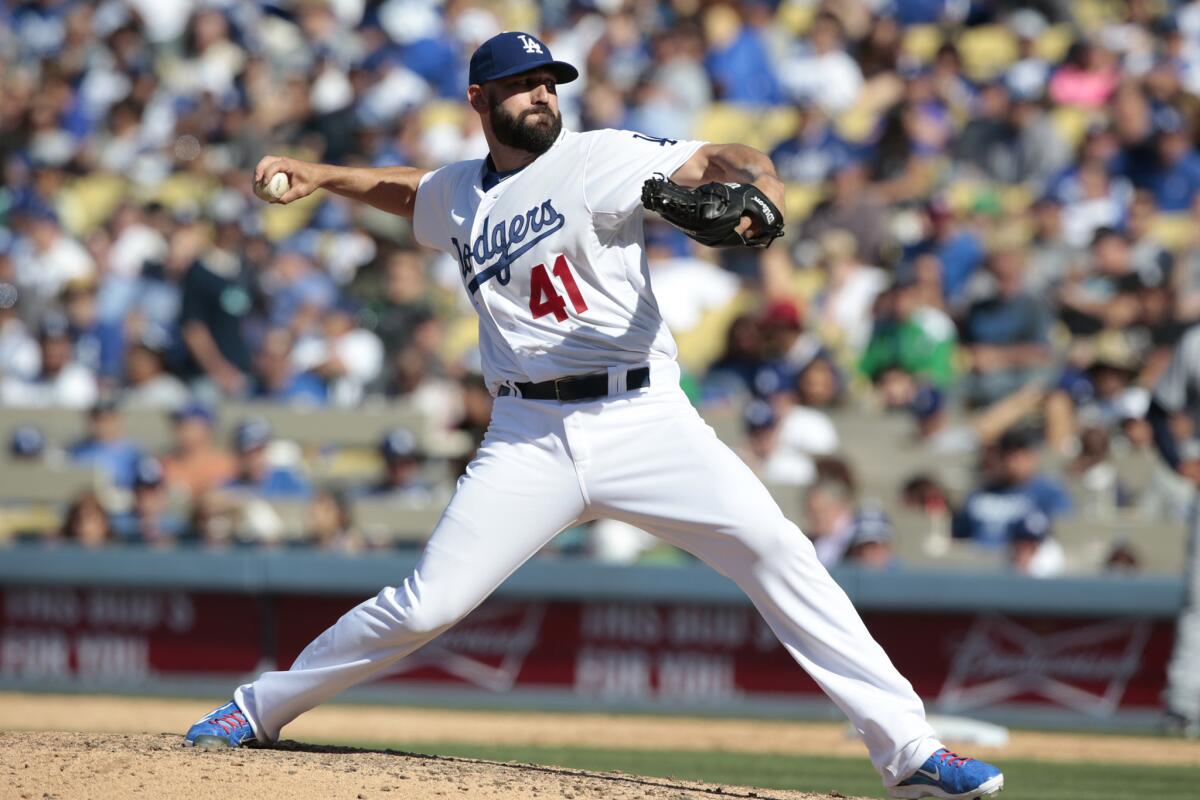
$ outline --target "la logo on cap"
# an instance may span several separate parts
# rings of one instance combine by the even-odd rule
[[[541,54],[543,51],[539,42],[524,34],[518,34],[518,37],[524,45],[524,52],[531,53]]]

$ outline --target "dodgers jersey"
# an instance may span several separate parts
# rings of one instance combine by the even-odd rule
[[[413,227],[418,243],[450,253],[459,263],[464,284],[479,317],[480,345],[485,380],[493,394],[504,384],[542,381],[676,357],[676,345],[664,323],[651,290],[644,248],[641,184],[657,172],[670,177],[704,142],[652,138],[628,131],[606,130],[582,133],[563,131],[551,148],[527,166],[485,189],[486,161],[481,159],[455,163],[423,175],[416,194]]]

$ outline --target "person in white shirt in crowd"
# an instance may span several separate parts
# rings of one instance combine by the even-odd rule
[[[830,12],[820,12],[814,20],[806,43],[797,44],[800,52],[788,59],[780,73],[785,86],[795,100],[815,102],[828,113],[835,114],[849,109],[857,99],[863,83],[863,75],[857,62],[846,52],[842,22]]]
[[[169,334],[154,326],[146,326],[138,337],[131,342],[125,360],[125,375],[126,385],[123,398],[124,405],[135,408],[170,410],[179,409],[189,402],[190,394],[185,384],[177,377],[166,371],[165,358],[170,345]]]
[[[838,450],[838,436],[833,424],[822,411],[795,405],[778,416],[768,401],[752,400],[744,408],[743,419],[748,438],[747,448],[742,457],[767,484],[802,486],[810,485],[817,476],[815,457],[831,455]]]
[[[321,320],[319,334],[300,337],[292,352],[292,362],[298,372],[313,372],[327,382],[329,405],[353,408],[361,403],[367,387],[381,376],[384,360],[384,348],[379,336],[357,325],[357,308],[352,302],[342,300],[327,312]]]
[[[83,245],[63,232],[55,214],[47,209],[26,212],[24,223],[17,228],[24,234],[17,239],[13,252],[17,287],[28,293],[23,301],[39,310],[52,302],[68,282],[94,279],[96,271],[94,260]]]
[[[1044,513],[1036,509],[1011,523],[1009,531],[1009,564],[1014,571],[1031,577],[1044,578],[1054,577],[1061,574],[1065,568],[1065,557],[1062,547],[1051,535],[1051,523],[1049,517]]]
[[[863,263],[859,257],[857,243],[852,234],[842,229],[833,229],[823,234],[820,239],[821,256],[820,265],[826,277],[825,285],[812,304],[810,314],[824,341],[836,347],[843,347],[856,355],[860,353],[870,339],[873,323],[872,309],[877,296],[887,288],[889,281],[883,270]]]
[[[35,376],[24,378],[14,375],[0,376],[0,405],[32,407],[50,407],[89,408],[97,401],[98,385],[94,372],[74,359],[68,319],[60,313],[50,313],[42,318],[39,334],[39,366]]]
[[[0,380],[10,377],[25,380],[31,379],[38,373],[40,358],[37,341],[30,333],[18,313],[17,306],[20,295],[19,291],[13,283],[6,280],[5,257],[0,254]]]

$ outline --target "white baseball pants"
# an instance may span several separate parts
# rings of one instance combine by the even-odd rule
[[[742,588],[788,651],[852,721],[864,737],[872,761],[886,785],[894,785],[920,766],[940,745],[925,718],[922,702],[870,635],[849,599],[818,561],[810,541],[784,515],[757,477],[706,425],[678,387],[678,370],[673,362],[654,363],[651,387],[594,401],[565,403],[498,397],[484,442],[431,536],[412,576],[352,609],[305,648],[288,671],[267,672],[234,693],[260,741],[275,741],[286,723],[342,691],[371,678],[459,621],[559,532],[579,521],[608,516],[636,525],[696,555]]]

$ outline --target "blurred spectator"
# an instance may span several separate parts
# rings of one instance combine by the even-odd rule
[[[1193,138],[1181,116],[1174,109],[1168,108],[1157,116],[1158,127],[1156,140],[1157,164],[1153,172],[1145,176],[1145,183],[1152,192],[1158,208],[1164,212],[1182,212],[1190,209],[1200,189],[1200,156],[1193,144]]]
[[[329,403],[334,406],[351,407],[361,403],[366,393],[366,387],[374,383],[381,375],[384,356],[383,344],[374,333],[357,326],[357,306],[348,302],[341,302],[326,312],[321,321],[319,335],[304,336],[297,344],[292,354],[292,362],[297,369],[305,373],[310,372],[324,381],[327,387]]]
[[[129,346],[124,366],[127,386],[121,398],[126,408],[172,410],[185,406],[190,396],[187,388],[179,378],[166,371],[165,358],[169,345],[166,333],[156,328],[148,328]]]
[[[0,253],[0,391],[5,380],[27,381],[35,378],[40,368],[40,353],[37,340],[30,334],[26,325],[18,313],[19,291],[13,283],[7,281],[4,272],[5,256]]]
[[[706,398],[713,399],[726,398],[755,391],[756,378],[765,365],[763,336],[760,321],[751,314],[742,314],[732,321],[726,332],[724,349],[710,367],[704,379],[704,393]]]
[[[834,229],[823,234],[820,241],[821,253],[820,265],[826,277],[823,288],[814,299],[810,311],[812,323],[821,334],[821,339],[835,349],[843,349],[856,356],[862,352],[871,335],[872,319],[871,312],[876,299],[887,287],[887,276],[881,269],[862,263],[858,256],[856,243],[852,235],[844,230]]]
[[[846,164],[853,156],[851,148],[838,134],[832,124],[829,115],[817,104],[801,104],[799,108],[800,118],[796,133],[790,138],[777,145],[769,154],[783,181],[810,184],[821,184],[839,167]]]
[[[51,303],[68,283],[74,280],[90,280],[95,278],[95,265],[89,253],[80,243],[63,232],[56,214],[45,207],[28,210],[21,225],[19,220],[17,230],[21,233],[12,251],[18,289],[27,294],[30,307],[41,308]]]
[[[93,406],[88,413],[88,429],[85,438],[71,446],[67,451],[73,463],[98,470],[114,486],[127,489],[134,485],[137,464],[142,451],[137,443],[125,435],[122,413],[114,400],[104,399]]]
[[[67,510],[59,536],[62,540],[91,549],[105,546],[112,541],[112,532],[108,516],[94,491],[88,491],[76,499]]]
[[[893,286],[879,297],[876,307],[876,318],[870,339],[859,363],[860,371],[875,382],[889,369],[897,369],[938,387],[948,387],[954,376],[953,356],[957,337],[953,323],[943,312],[922,304],[914,276],[910,273],[898,276]]]
[[[863,76],[859,65],[846,51],[842,23],[834,14],[819,11],[812,24],[807,42],[802,40],[797,43],[795,53],[785,62],[781,73],[784,86],[793,98],[801,102],[811,102],[831,114],[845,111],[854,104],[863,82]]]
[[[232,453],[216,444],[214,434],[215,416],[211,410],[199,403],[191,403],[173,411],[171,415],[173,440],[170,448],[162,460],[165,479],[169,486],[182,489],[192,497],[197,498],[230,481],[235,475],[236,463]]]
[[[822,411],[798,405],[790,407],[779,418],[769,402],[753,399],[745,407],[743,418],[748,438],[748,447],[743,457],[765,482],[773,484],[802,486],[810,484],[816,476],[815,457],[832,455],[838,450],[838,435],[830,419]]]
[[[323,489],[314,496],[309,508],[307,538],[306,543],[321,550],[346,554],[355,554],[365,550],[366,544],[361,534],[355,527],[349,497],[345,492]]]
[[[15,461],[36,462],[42,461],[46,448],[46,438],[42,430],[36,425],[29,423],[16,425],[11,431],[9,441],[9,458]]]
[[[812,541],[819,559],[827,568],[835,566],[842,561],[855,536],[856,522],[857,489],[853,474],[845,461],[832,457],[817,459],[815,476],[805,492],[803,501],[804,517],[803,531]]]
[[[1008,558],[1011,568],[1018,573],[1032,577],[1045,578],[1053,577],[1063,572],[1066,558],[1061,547],[1051,534],[1050,518],[1042,511],[1032,510],[1011,522],[1009,530]]]
[[[125,356],[125,342],[120,320],[111,322],[100,320],[97,302],[97,284],[93,278],[71,280],[64,286],[59,299],[69,321],[76,360],[91,370],[110,391],[120,380]]]
[[[983,546],[996,547],[1007,542],[1013,525],[1035,510],[1051,520],[1072,511],[1072,503],[1064,487],[1055,478],[1039,473],[1039,456],[1036,433],[1027,428],[1015,428],[1002,436],[998,444],[984,451],[983,478],[981,484],[968,495],[953,521],[953,536],[959,539],[968,539]]]
[[[185,520],[170,510],[163,467],[160,461],[152,457],[143,457],[137,462],[133,487],[132,507],[127,511],[113,515],[111,521],[113,535],[116,540],[128,543],[159,545],[175,543],[185,534],[186,526]]]
[[[1096,231],[1091,246],[1090,270],[1078,269],[1069,274],[1059,293],[1060,317],[1075,336],[1090,336],[1106,329],[1119,330],[1133,323],[1139,314],[1140,304],[1137,295],[1140,279],[1132,261],[1132,253],[1127,237],[1116,229],[1104,227]]]
[[[225,484],[226,489],[249,492],[267,499],[306,498],[311,494],[311,488],[306,480],[293,470],[272,463],[268,450],[274,439],[269,423],[262,418],[252,417],[239,422],[232,434],[233,449],[236,456],[236,467],[233,479]]]
[[[17,375],[0,375],[0,404],[29,407],[51,407],[86,408],[94,404],[98,393],[96,377],[92,371],[74,359],[69,323],[64,315],[50,313],[42,319],[39,334],[39,368],[32,377],[24,378]]]
[[[720,99],[753,106],[778,103],[781,91],[761,30],[744,23],[733,6],[713,5],[705,12],[704,21],[709,47],[706,66],[713,82],[716,96]]]
[[[1025,290],[1025,264],[1023,255],[1014,250],[1001,250],[990,256],[988,268],[996,286],[991,297],[977,301],[968,309],[963,325],[963,342],[968,347],[971,369],[967,386],[967,399],[976,405],[987,405],[1031,382],[1048,364],[1050,358],[1049,341],[1049,315],[1043,300]]]
[[[853,535],[849,543],[844,560],[847,563],[871,569],[884,569],[897,566],[893,550],[895,531],[891,521],[885,513],[876,509],[863,509],[855,518]]]
[[[204,258],[204,235],[195,225],[179,230],[172,241],[172,257],[189,264],[183,273],[181,283],[182,303],[179,313],[179,323],[190,359],[187,373],[192,377],[204,379],[226,395],[239,396],[246,390],[251,369],[251,358],[242,323],[251,310],[252,298],[243,270],[237,262],[213,252]],[[176,250],[185,252],[177,257]]]
[[[1112,55],[1101,47],[1090,43],[1076,42],[1070,47],[1065,64],[1055,71],[1048,86],[1048,94],[1054,102],[1065,105],[1072,105],[1088,108],[1101,108],[1117,88],[1119,78]]]
[[[410,340],[416,327],[434,314],[423,257],[420,253],[410,250],[398,250],[386,260],[381,297],[369,307],[377,320],[375,331],[388,352],[396,352]]]
[[[857,243],[857,257],[867,264],[884,264],[891,244],[886,218],[886,209],[882,202],[868,190],[867,174],[864,166],[857,161],[849,160],[835,166],[830,178],[828,195],[799,226],[800,241],[819,241],[823,234],[832,230],[844,230],[849,232]]]
[[[294,356],[294,335],[289,329],[279,327],[269,330],[264,337],[260,347],[254,358],[254,383],[252,394],[255,398],[285,405],[310,406],[324,406],[327,402],[327,387],[320,377],[299,367]]]
[[[379,452],[383,460],[384,472],[380,479],[370,487],[369,494],[375,498],[419,503],[431,501],[434,487],[421,477],[420,472],[426,458],[420,448],[415,435],[410,429],[397,427],[388,432],[379,445]]]

